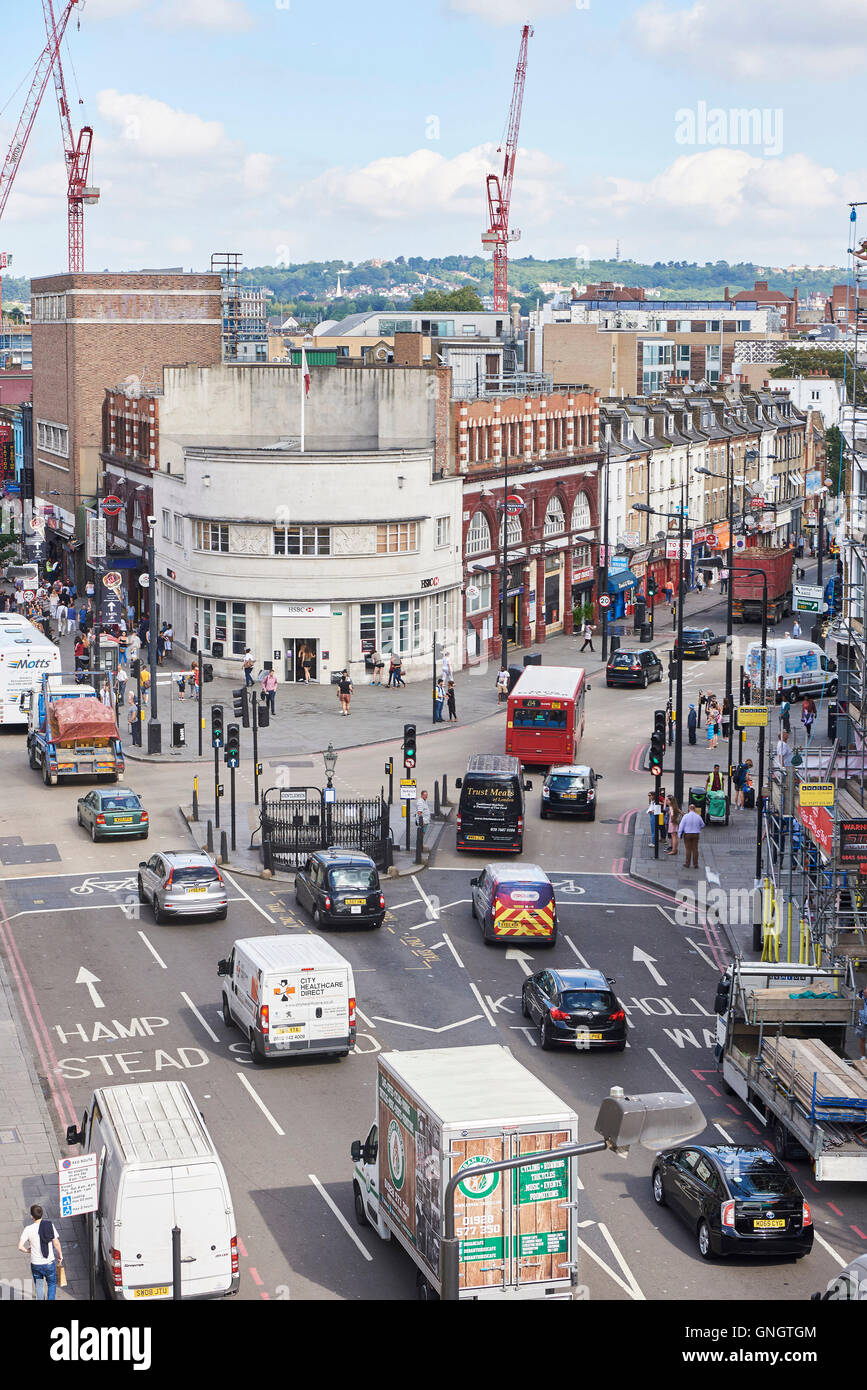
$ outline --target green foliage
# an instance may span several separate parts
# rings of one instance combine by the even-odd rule
[[[475,290],[468,285],[452,291],[429,290],[414,299],[411,306],[415,310],[474,312],[481,311],[483,307],[481,300]]]
[[[845,477],[846,463],[849,456],[849,451],[840,429],[835,425],[827,429],[825,433],[826,466],[827,476],[831,478],[833,486],[833,492],[836,496],[843,490],[845,483]]]
[[[4,565],[15,558],[19,553],[21,544],[20,537],[13,532],[0,532],[0,565]]]
[[[855,375],[852,361],[842,348],[823,349],[808,344],[803,347],[783,347],[779,353],[780,363],[771,369],[769,375],[773,378],[783,378],[805,376],[813,372],[822,372],[833,378],[845,379],[847,400],[852,403]],[[864,368],[858,368],[858,404],[867,403],[867,375]]]

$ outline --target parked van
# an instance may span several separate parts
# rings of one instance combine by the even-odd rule
[[[346,1056],[354,1045],[356,1033],[356,998],[352,966],[326,941],[310,933],[241,939],[235,942],[229,957],[218,962],[218,975],[224,979],[222,990],[222,1014],[227,1027],[237,1026],[248,1037],[254,1061],[261,1063],[270,1057],[298,1053],[328,1053]]]
[[[769,696],[772,690],[777,704],[783,700],[796,701],[808,695],[835,695],[837,690],[837,664],[816,644],[802,639],[782,638],[768,641],[765,665],[765,681]],[[761,679],[761,642],[753,642],[748,646],[744,670],[757,702]]]
[[[471,913],[479,923],[484,940],[509,942],[517,938],[532,938],[534,944],[555,945],[557,931],[556,903],[553,886],[547,874],[537,864],[519,863],[509,864],[489,864],[481,874],[471,880]]]
[[[470,757],[464,777],[456,779],[455,785],[461,791],[456,826],[456,846],[457,850],[519,852],[523,847],[525,805],[524,792],[532,789],[532,783],[524,780],[522,766],[516,757],[505,755],[480,754]]]
[[[98,1088],[78,1130],[73,1124],[67,1131],[67,1145],[82,1144],[86,1152],[98,1155],[99,1205],[91,1224],[91,1258],[109,1299],[128,1301],[141,1299],[166,1300],[172,1298],[172,1230],[176,1225],[181,1231],[181,1297],[188,1299],[216,1298],[237,1292],[240,1284],[235,1217],[226,1176],[212,1139],[186,1083],[177,1081],[158,1081]]]

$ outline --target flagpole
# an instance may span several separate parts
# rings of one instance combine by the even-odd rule
[[[302,345],[300,374],[301,410],[300,450],[303,454],[305,446],[305,401],[306,395],[305,386],[306,364],[306,354]]]

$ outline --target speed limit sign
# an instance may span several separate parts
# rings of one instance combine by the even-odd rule
[[[601,595],[598,599],[598,604],[601,608],[606,609],[611,605],[611,599],[609,595]]]

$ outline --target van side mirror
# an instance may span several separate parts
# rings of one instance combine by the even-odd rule
[[[599,773],[595,773],[596,781],[599,781],[604,779],[604,775]]]
[[[462,787],[462,779],[463,778],[459,777],[455,779],[455,787],[459,789]]]
[[[592,688],[592,685],[588,682],[585,687],[587,692],[591,692]]]
[[[350,1155],[353,1162],[361,1162],[363,1145],[361,1140],[354,1140],[350,1147]]]
[[[529,780],[525,780],[524,785],[524,791],[533,791],[533,783]]]
[[[85,1112],[80,1130],[75,1124],[69,1125],[66,1132],[66,1144],[71,1147],[84,1144],[85,1138],[85,1130],[86,1126],[87,1112]]]
[[[147,861],[139,861],[138,866],[139,869],[147,869]]]
[[[219,961],[217,965],[217,972],[218,976],[226,976],[230,974],[230,963],[228,957]]]
[[[723,1015],[727,1012],[729,1003],[729,986],[727,980],[722,980],[717,987],[714,1004],[714,1010],[717,1015]]]

